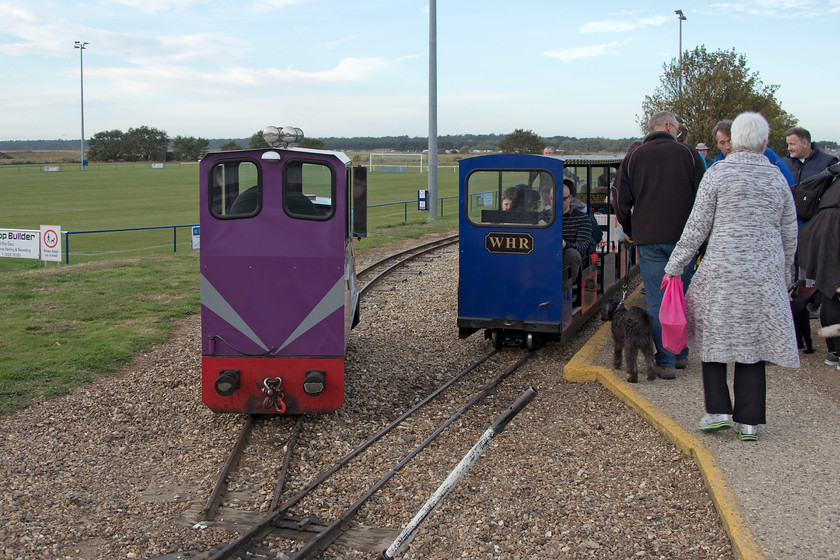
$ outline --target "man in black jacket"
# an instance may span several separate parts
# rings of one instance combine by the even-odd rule
[[[672,113],[664,111],[653,115],[649,123],[649,132],[641,146],[626,157],[619,168],[615,183],[617,194],[616,213],[628,240],[635,243],[643,279],[648,310],[653,318],[653,334],[657,352],[655,357],[658,375],[666,380],[675,378],[674,368],[686,368],[687,348],[677,355],[662,347],[662,330],[659,318],[662,295],[660,287],[666,265],[692,210],[696,193],[706,167],[700,154],[689,146],[676,141],[680,134],[678,121]],[[688,288],[693,271],[693,265],[688,265],[682,277],[684,288]]]
[[[796,184],[814,175],[818,174],[828,167],[838,162],[838,158],[822,152],[812,144],[810,132],[802,127],[795,127],[790,129],[785,133],[790,156],[783,159],[794,177]]]

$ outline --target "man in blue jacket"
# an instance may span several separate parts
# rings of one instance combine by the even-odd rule
[[[838,162],[838,158],[822,152],[812,145],[810,131],[800,127],[795,127],[790,129],[785,133],[790,156],[783,159],[793,175],[797,184],[810,177],[818,174],[828,167]]]
[[[722,120],[717,123],[712,132],[712,135],[720,151],[719,152],[713,163],[722,160],[732,152],[731,133],[731,128],[732,120]],[[770,148],[766,148],[764,152],[765,157],[778,168],[785,178],[789,186],[796,185],[796,181],[788,166],[783,159]]]

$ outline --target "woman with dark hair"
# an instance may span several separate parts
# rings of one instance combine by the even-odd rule
[[[665,270],[665,279],[680,275],[703,242],[707,240],[707,249],[685,296],[687,327],[690,347],[699,349],[701,355],[706,414],[697,426],[703,431],[733,426],[741,440],[757,440],[757,424],[766,424],[766,389],[765,362],[796,368],[800,365],[787,289],[797,243],[797,225],[793,199],[785,179],[763,154],[769,134],[768,122],[759,113],[745,112],[734,119],[731,130],[733,153],[708,169],[699,186],[693,209]],[[734,407],[726,380],[727,363],[734,363]]]

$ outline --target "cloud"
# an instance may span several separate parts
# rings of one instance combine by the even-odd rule
[[[153,13],[183,9],[188,9],[199,4],[199,0],[115,0],[115,4],[122,5],[135,10],[147,13]]]
[[[115,3],[145,13],[153,13],[168,12],[180,10],[204,10],[208,3],[201,0],[116,0]],[[259,0],[237,4],[237,10],[255,13],[262,13],[307,3],[311,0]]]
[[[343,46],[354,41],[365,38],[364,36],[356,35],[351,35],[331,41],[321,43],[318,47],[322,49],[329,50],[335,49]]]
[[[97,79],[100,83],[100,91],[107,90],[102,97],[117,96],[122,98],[167,97],[192,96],[197,99],[212,97],[250,96],[259,91],[281,91],[286,92],[303,91],[310,87],[335,86],[352,83],[363,83],[371,77],[389,67],[393,62],[382,58],[343,58],[332,68],[325,70],[304,70],[293,68],[259,68],[232,66],[212,71],[202,71],[189,67],[160,62],[137,67],[93,67],[85,73],[90,80]]]
[[[251,12],[260,13],[272,11],[287,8],[287,7],[300,5],[308,3],[311,0],[259,0],[250,3],[244,7],[244,9]]]
[[[813,17],[825,14],[825,9],[818,6],[814,0],[752,0],[746,1],[712,4],[708,7],[714,10],[760,16],[789,18],[798,17]],[[836,2],[832,2],[836,6]]]
[[[391,63],[382,57],[361,58],[349,57],[339,61],[335,68],[321,71],[305,71],[293,69],[270,69],[265,73],[274,80],[282,84],[317,84],[322,85],[355,82],[363,81],[387,68]]]
[[[584,47],[577,47],[565,49],[557,49],[544,51],[540,56],[544,56],[558,59],[564,62],[569,62],[573,60],[615,54],[618,52],[615,48],[618,44],[617,40],[609,43]]]
[[[598,21],[585,24],[579,28],[579,32],[585,33],[625,32],[652,27],[657,27],[672,21],[672,17],[663,15],[659,16],[643,17],[632,16],[628,13],[624,13],[622,19],[607,21]]]

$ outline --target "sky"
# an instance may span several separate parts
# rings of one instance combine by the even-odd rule
[[[427,136],[429,132],[429,80],[430,20],[428,0],[40,0],[0,0],[0,140],[80,139],[83,89],[85,138],[103,131],[151,126],[173,137],[246,138],[268,125],[300,127],[307,137]],[[645,96],[653,94],[663,73],[663,66],[679,57],[680,42],[684,51],[704,44],[708,52],[735,49],[765,84],[779,85],[775,98],[815,139],[840,141],[840,74],[837,70],[840,0],[752,0],[721,2],[675,2],[440,0],[436,8],[437,98],[437,134],[506,134],[520,128],[545,136],[625,138],[641,136],[638,120]],[[75,41],[88,42],[84,50],[74,48]],[[676,10],[681,8],[687,20],[680,22]]]

